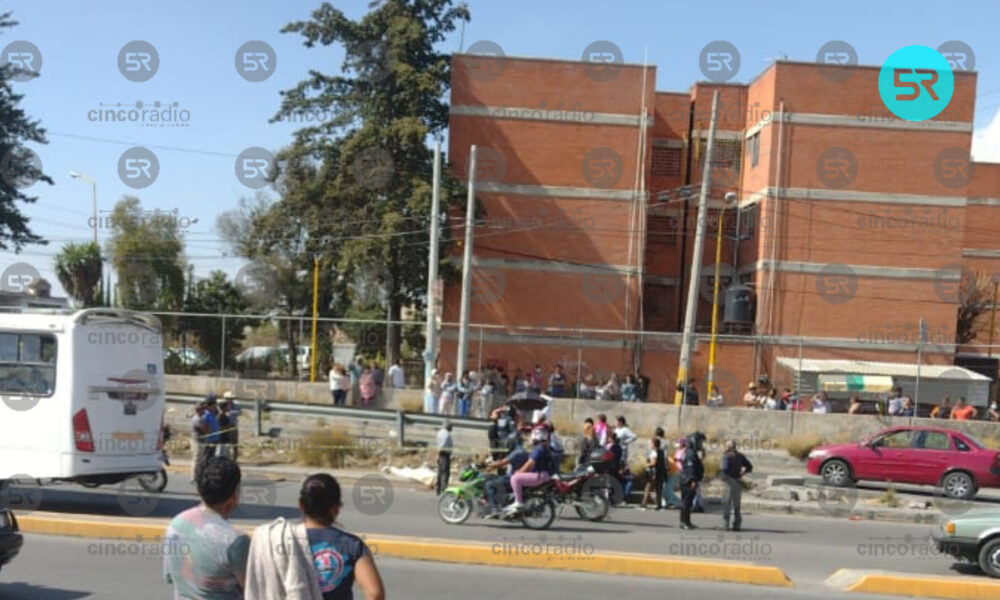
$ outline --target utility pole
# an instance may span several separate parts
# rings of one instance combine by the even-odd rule
[[[715,379],[715,370],[718,322],[718,311],[720,288],[722,250],[724,230],[724,218],[726,209],[729,203],[736,201],[736,193],[730,192],[725,195],[725,201],[719,213],[719,220],[716,244],[716,250],[711,329],[708,368],[706,387],[706,395],[711,395]],[[740,209],[737,204],[737,211]]]
[[[713,95],[711,118],[701,184],[696,231],[688,289],[688,295],[678,368],[677,383],[677,391],[675,395],[675,405],[682,404],[688,383],[691,356],[702,266],[708,203],[708,197],[710,189],[710,175],[716,127],[719,93],[717,89]]]
[[[468,185],[465,229],[463,267],[460,318],[460,325],[456,371],[456,379],[460,379],[466,368],[468,348],[469,306],[471,290],[473,230],[475,201],[474,189],[476,174],[476,145],[471,145],[470,150],[468,168]]]
[[[995,323],[998,294],[998,279],[994,277],[993,282],[993,286],[991,306],[990,326],[989,331],[988,352],[988,356],[992,357]]]
[[[318,307],[319,285],[319,270],[320,260],[318,255],[314,255],[312,313],[311,349],[310,360],[310,382],[315,382],[316,378],[317,342],[317,329]],[[295,356],[291,360],[298,360]]]
[[[437,333],[435,286],[438,276],[439,248],[440,204],[441,145],[438,141],[435,146],[434,155],[432,189],[432,201],[430,225],[429,258],[427,289],[427,310],[425,339],[426,345],[424,356],[425,370],[424,374],[425,382],[430,381],[431,373],[434,367],[437,345]]]

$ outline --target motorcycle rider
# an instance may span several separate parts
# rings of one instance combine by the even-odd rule
[[[510,482],[513,473],[517,472],[529,458],[528,452],[524,449],[522,437],[519,433],[516,437],[514,449],[505,457],[498,461],[489,463],[489,467],[494,467],[498,469],[506,467],[506,471],[504,475],[488,480],[484,487],[485,495],[490,509],[485,518],[490,519],[499,517],[501,513],[501,506],[507,498],[507,494],[511,493],[512,489]]]
[[[690,516],[694,503],[694,499],[700,482],[704,475],[704,466],[699,452],[705,439],[705,435],[700,432],[696,432],[687,438],[681,467],[680,484],[682,492],[682,507],[680,511],[680,529],[688,530],[696,528],[690,521]]]
[[[549,439],[549,432],[547,428],[534,428],[531,433],[533,448],[529,458],[511,477],[511,485],[515,500],[504,512],[504,516],[517,514],[524,507],[523,496],[525,487],[537,487],[547,482],[550,478],[553,471],[548,445]]]

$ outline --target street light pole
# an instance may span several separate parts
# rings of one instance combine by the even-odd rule
[[[90,177],[82,173],[70,170],[69,175],[71,178],[80,179],[90,184],[92,189],[93,221],[92,227],[93,229],[93,242],[96,246],[98,242],[98,235],[97,237],[98,225],[97,192],[96,181]]]
[[[456,379],[460,379],[466,368],[468,348],[469,302],[471,294],[472,276],[472,266],[474,235],[475,192],[476,166],[477,149],[475,145],[471,145],[469,157],[467,201],[465,220],[465,228],[462,283],[460,311],[460,323],[458,349],[456,360]]]
[[[437,343],[437,326],[435,289],[438,276],[440,212],[441,145],[439,141],[435,146],[432,180],[432,204],[430,216],[430,232],[427,291],[426,346],[424,357],[425,367],[424,371],[425,382],[429,382],[435,362]]]

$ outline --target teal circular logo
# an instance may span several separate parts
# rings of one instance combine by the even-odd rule
[[[898,50],[889,57],[881,67],[878,83],[879,92],[884,104],[892,113],[905,120],[912,121],[923,121],[934,117],[944,110],[951,100],[954,89],[954,76],[949,62],[938,52],[932,48],[920,45],[911,45]]]

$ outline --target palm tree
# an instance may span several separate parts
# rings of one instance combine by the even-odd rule
[[[85,307],[98,305],[99,301],[99,286],[102,280],[102,260],[99,247],[96,243],[90,242],[81,244],[68,243],[55,257],[55,270],[57,277],[69,296],[74,299],[77,304]]]

